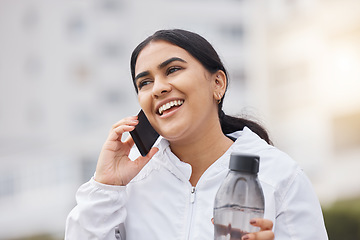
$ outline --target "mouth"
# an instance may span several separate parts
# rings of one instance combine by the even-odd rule
[[[161,105],[157,111],[157,112],[160,116],[164,114],[166,112],[171,111],[172,108],[176,108],[181,106],[184,102],[184,100],[174,100],[172,101],[171,101],[165,104]]]

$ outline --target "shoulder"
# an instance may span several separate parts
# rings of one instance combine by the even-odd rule
[[[234,133],[234,134],[237,139],[234,145],[233,152],[241,152],[255,154],[260,156],[260,164],[259,177],[260,181],[266,184],[271,186],[275,191],[280,189],[284,189],[288,185],[300,174],[301,176],[302,171],[298,163],[293,160],[290,156],[277,148],[267,143],[259,137],[248,128],[244,128],[244,130],[240,132]]]
[[[242,152],[260,155],[260,167],[258,176],[264,191],[265,198],[271,208],[274,208],[273,214],[278,213],[285,202],[294,201],[301,199],[300,195],[305,194],[309,198],[314,195],[311,183],[297,162],[292,159],[289,155],[275,147],[268,144],[254,133],[247,129],[245,129],[239,133],[232,152]],[[310,202],[316,202],[315,197]]]

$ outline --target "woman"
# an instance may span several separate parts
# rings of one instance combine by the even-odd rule
[[[265,196],[265,218],[251,220],[251,224],[261,227],[259,232],[247,234],[241,239],[273,239],[275,233],[276,239],[327,239],[320,206],[309,181],[297,164],[286,155],[271,145],[266,131],[256,123],[244,119],[227,116],[222,110],[222,104],[228,83],[227,73],[216,52],[206,40],[197,34],[182,30],[160,30],[142,42],[134,51],[131,58],[131,72],[140,105],[153,127],[161,136],[146,157],[139,157],[131,137],[122,143],[121,138],[123,133],[132,131],[138,123],[137,117],[124,118],[113,126],[99,156],[95,177],[81,187],[77,194],[77,205],[70,214],[67,221],[66,239],[126,239],[130,240],[151,239],[213,239],[213,228],[212,219],[214,199],[216,192],[227,173],[230,154],[234,152],[258,154],[261,158],[259,177]]]

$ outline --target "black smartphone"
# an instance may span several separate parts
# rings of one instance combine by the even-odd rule
[[[159,134],[154,130],[143,111],[141,110],[138,114],[138,119],[139,123],[136,126],[134,130],[130,132],[131,135],[138,149],[142,156],[146,156],[155,142],[159,136]]]

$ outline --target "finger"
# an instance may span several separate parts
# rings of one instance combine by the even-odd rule
[[[135,161],[138,165],[138,170],[140,171],[150,160],[156,153],[159,149],[156,147],[152,147],[154,148],[151,148],[147,155],[143,157],[143,156],[138,157]]]
[[[250,224],[254,226],[260,227],[261,231],[267,230],[271,230],[273,227],[273,222],[271,220],[259,218],[253,218],[255,219],[251,219]]]
[[[137,123],[138,121],[138,116],[132,116],[130,117],[129,117],[122,119],[116,123],[112,125],[112,129],[114,129],[122,125],[131,125],[133,123]]]
[[[132,146],[133,148],[134,142],[134,141],[131,135],[129,135],[124,142],[125,143],[131,148]]]
[[[141,159],[141,161],[145,161],[147,162],[157,153],[159,149],[156,147],[152,147],[154,148],[151,148],[147,155],[143,157],[141,156],[138,158]]]
[[[152,147],[154,148],[151,148],[149,152],[145,157],[146,159],[148,156],[149,160],[160,150],[156,147]]]
[[[133,131],[135,127],[136,126],[122,125],[116,128],[111,130],[111,132],[110,132],[107,140],[110,141],[116,141],[120,139],[121,139],[123,133]]]
[[[274,238],[274,233],[272,231],[268,230],[269,231],[264,231],[253,233],[246,234],[246,235],[242,237],[242,240],[273,240]]]
[[[114,131],[118,134],[122,134],[126,132],[130,132],[130,131],[134,130],[136,124],[134,125],[121,125],[114,129],[112,130]]]

